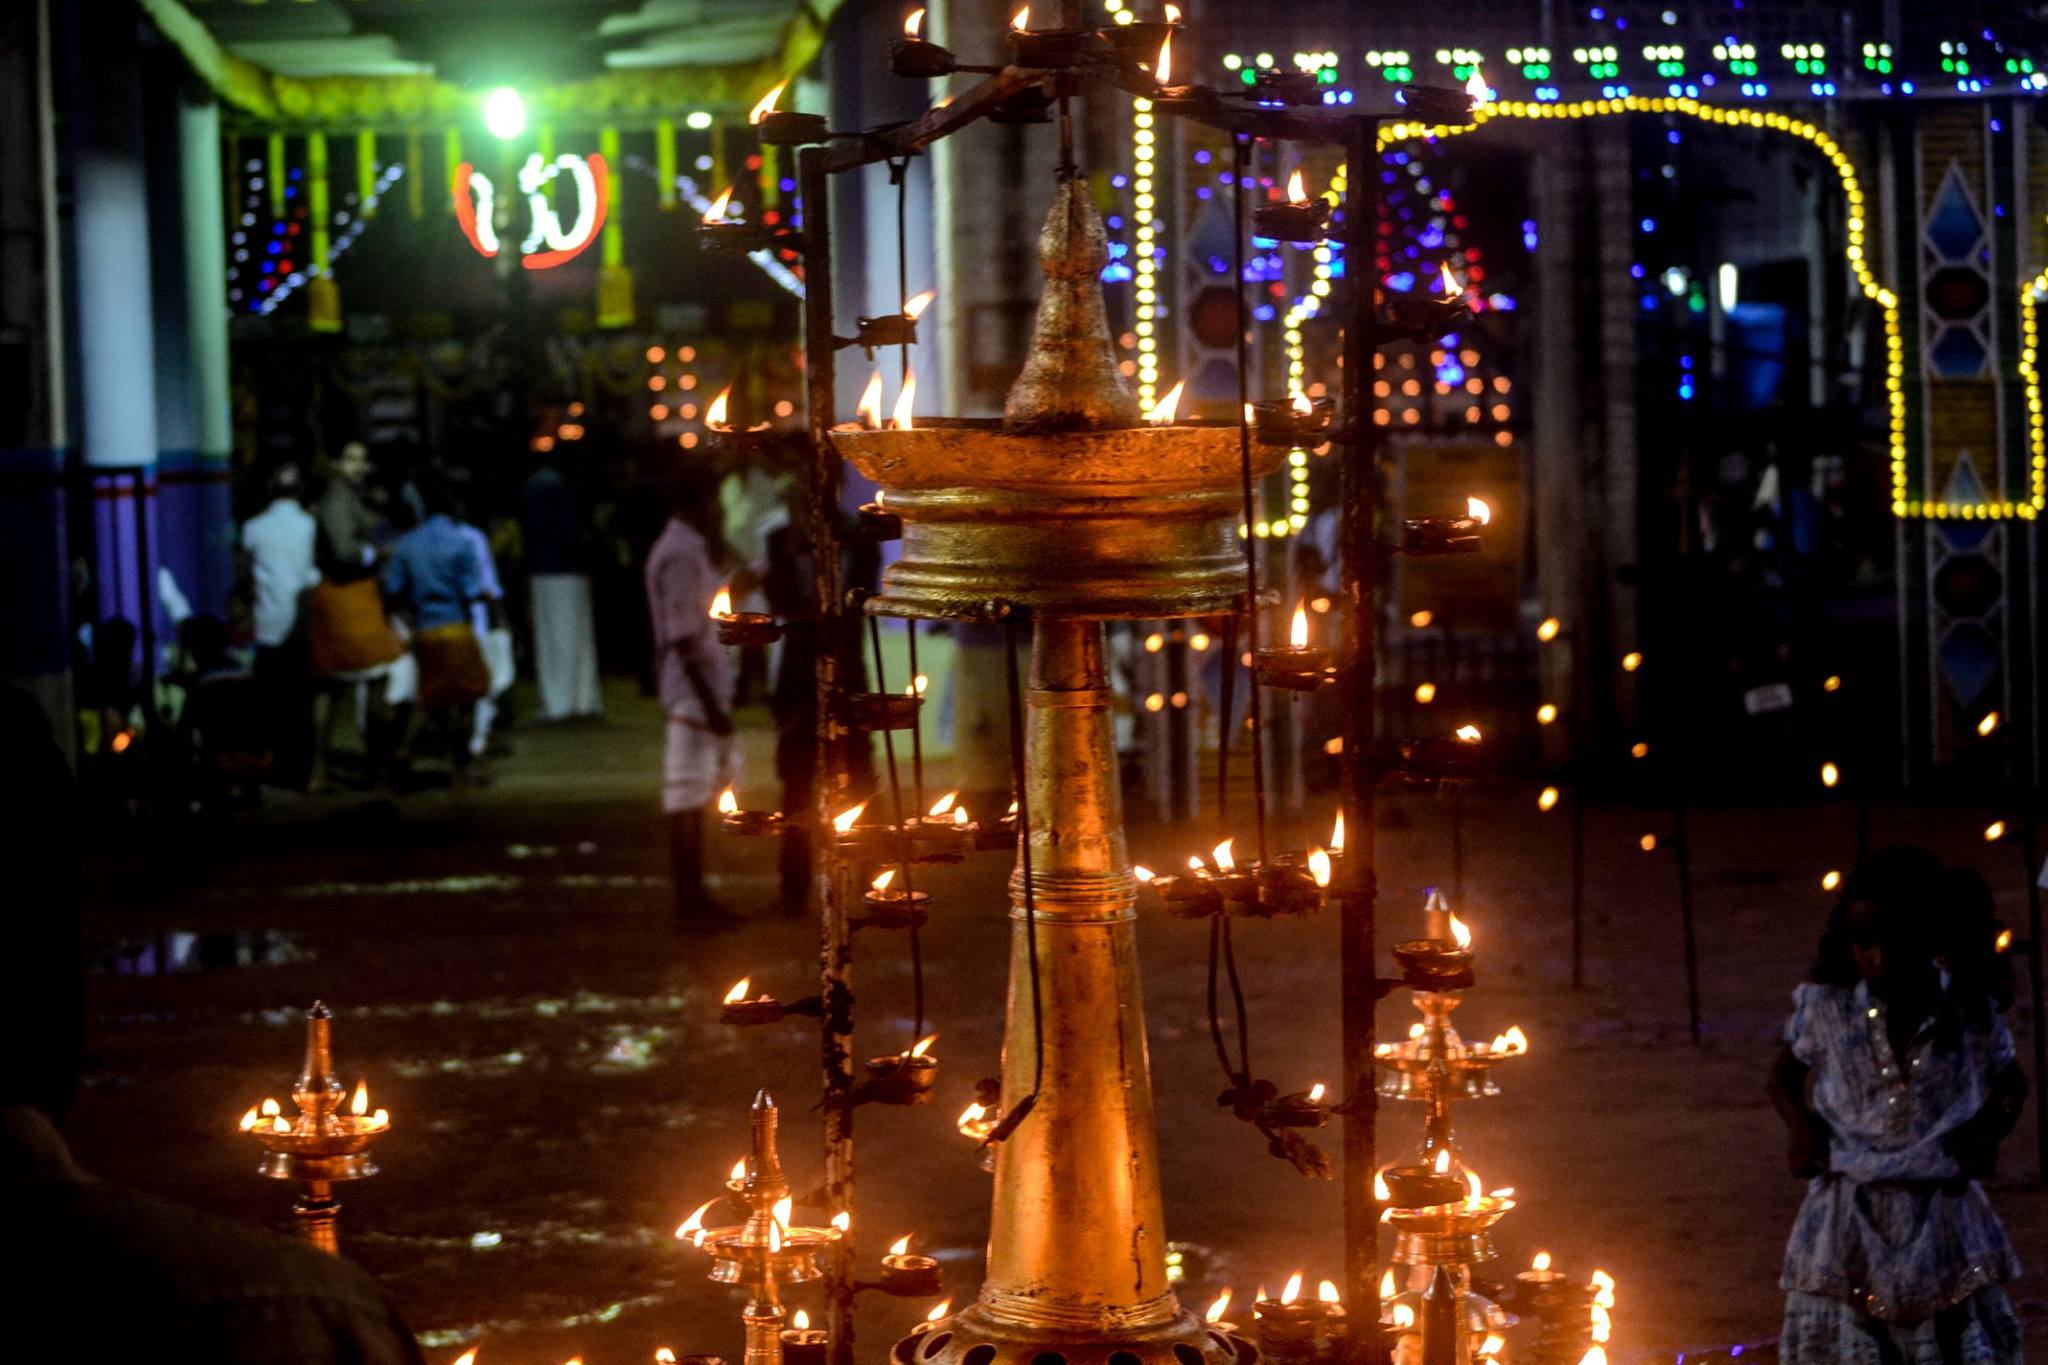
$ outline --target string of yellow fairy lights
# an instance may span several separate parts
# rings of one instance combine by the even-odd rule
[[[1716,124],[1781,132],[1809,143],[1833,166],[1841,184],[1847,207],[1845,256],[1861,292],[1882,310],[1885,330],[1888,443],[1893,515],[1903,518],[1997,520],[2037,518],[2048,503],[2048,446],[2044,446],[2035,311],[2037,296],[2048,288],[2048,271],[2022,288],[2023,335],[2020,373],[2027,389],[2030,417],[2030,474],[2027,499],[1961,503],[1919,499],[1911,496],[1903,347],[1898,294],[1877,279],[1868,260],[1866,198],[1851,157],[1833,138],[1816,124],[1781,113],[1719,107],[1689,98],[1629,96],[1569,103],[1497,102],[1481,106],[1470,126],[1452,127],[1397,123],[1384,126],[1379,145],[1419,138],[1455,136],[1479,130],[1495,118],[1572,119],[1631,113],[1679,114]]]

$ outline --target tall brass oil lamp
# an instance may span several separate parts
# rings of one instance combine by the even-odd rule
[[[880,487],[902,526],[901,554],[868,611],[911,618],[1029,621],[1031,633],[1024,753],[1035,925],[1027,921],[1022,869],[1011,878],[1012,943],[1001,1097],[1007,1111],[1036,1095],[1029,1112],[997,1146],[986,1280],[973,1304],[896,1344],[900,1365],[1008,1365],[1056,1352],[1078,1362],[1117,1358],[1120,1365],[1233,1365],[1253,1354],[1250,1344],[1210,1328],[1180,1303],[1169,1284],[1152,1092],[1134,934],[1136,885],[1127,856],[1104,644],[1105,621],[1189,617],[1234,611],[1244,590],[1244,564],[1230,531],[1241,519],[1237,427],[1145,423],[1115,367],[1098,279],[1107,258],[1103,227],[1081,179],[1062,179],[1038,245],[1045,285],[1030,354],[999,421],[938,420],[904,429],[834,433],[837,449]],[[1285,452],[1258,450],[1256,460],[1274,466]]]
[[[239,1126],[264,1148],[257,1173],[272,1179],[297,1181],[301,1189],[293,1207],[298,1235],[327,1254],[339,1255],[337,1224],[341,1204],[333,1195],[333,1184],[373,1176],[379,1171],[369,1150],[391,1127],[387,1110],[370,1110],[367,1083],[359,1083],[352,1097],[334,1073],[331,1049],[331,1011],[317,1001],[307,1013],[307,1036],[302,1070],[291,1091],[297,1112],[288,1116],[274,1098],[246,1111]]]

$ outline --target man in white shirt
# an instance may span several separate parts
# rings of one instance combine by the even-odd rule
[[[321,581],[316,561],[317,523],[299,501],[299,466],[287,461],[275,470],[270,481],[271,500],[264,510],[244,524],[239,537],[251,586],[252,630],[256,647],[255,677],[266,698],[280,776],[293,785],[303,781],[311,753],[312,725],[309,661],[304,633],[300,628],[300,596]]]

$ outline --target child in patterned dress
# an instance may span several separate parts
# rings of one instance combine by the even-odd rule
[[[1831,917],[1811,981],[1801,984],[1768,1089],[1789,1130],[1791,1172],[1811,1180],[1788,1242],[1781,1285],[1788,1295],[1779,1360],[1794,1365],[2020,1365],[2021,1326],[2002,1286],[2019,1275],[2017,1259],[1979,1181],[1993,1172],[1998,1144],[2016,1122],[2026,1093],[2010,1033],[1999,1015],[1997,929],[1984,896],[1922,849],[1894,849],[1872,855],[1852,875]]]

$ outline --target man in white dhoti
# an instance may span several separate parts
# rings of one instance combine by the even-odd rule
[[[530,576],[530,602],[534,654],[542,719],[550,721],[602,714],[589,572],[590,529],[561,470],[546,457],[521,489],[521,515],[526,567]]]
[[[727,649],[718,642],[709,611],[723,581],[711,553],[720,511],[709,479],[692,475],[679,481],[672,493],[670,518],[651,551],[645,572],[655,651],[658,693],[667,716],[663,769],[663,805],[669,831],[675,913],[678,929],[723,928],[731,918],[706,894],[702,873],[707,811],[721,791],[736,779],[737,757],[730,707],[735,677]]]

